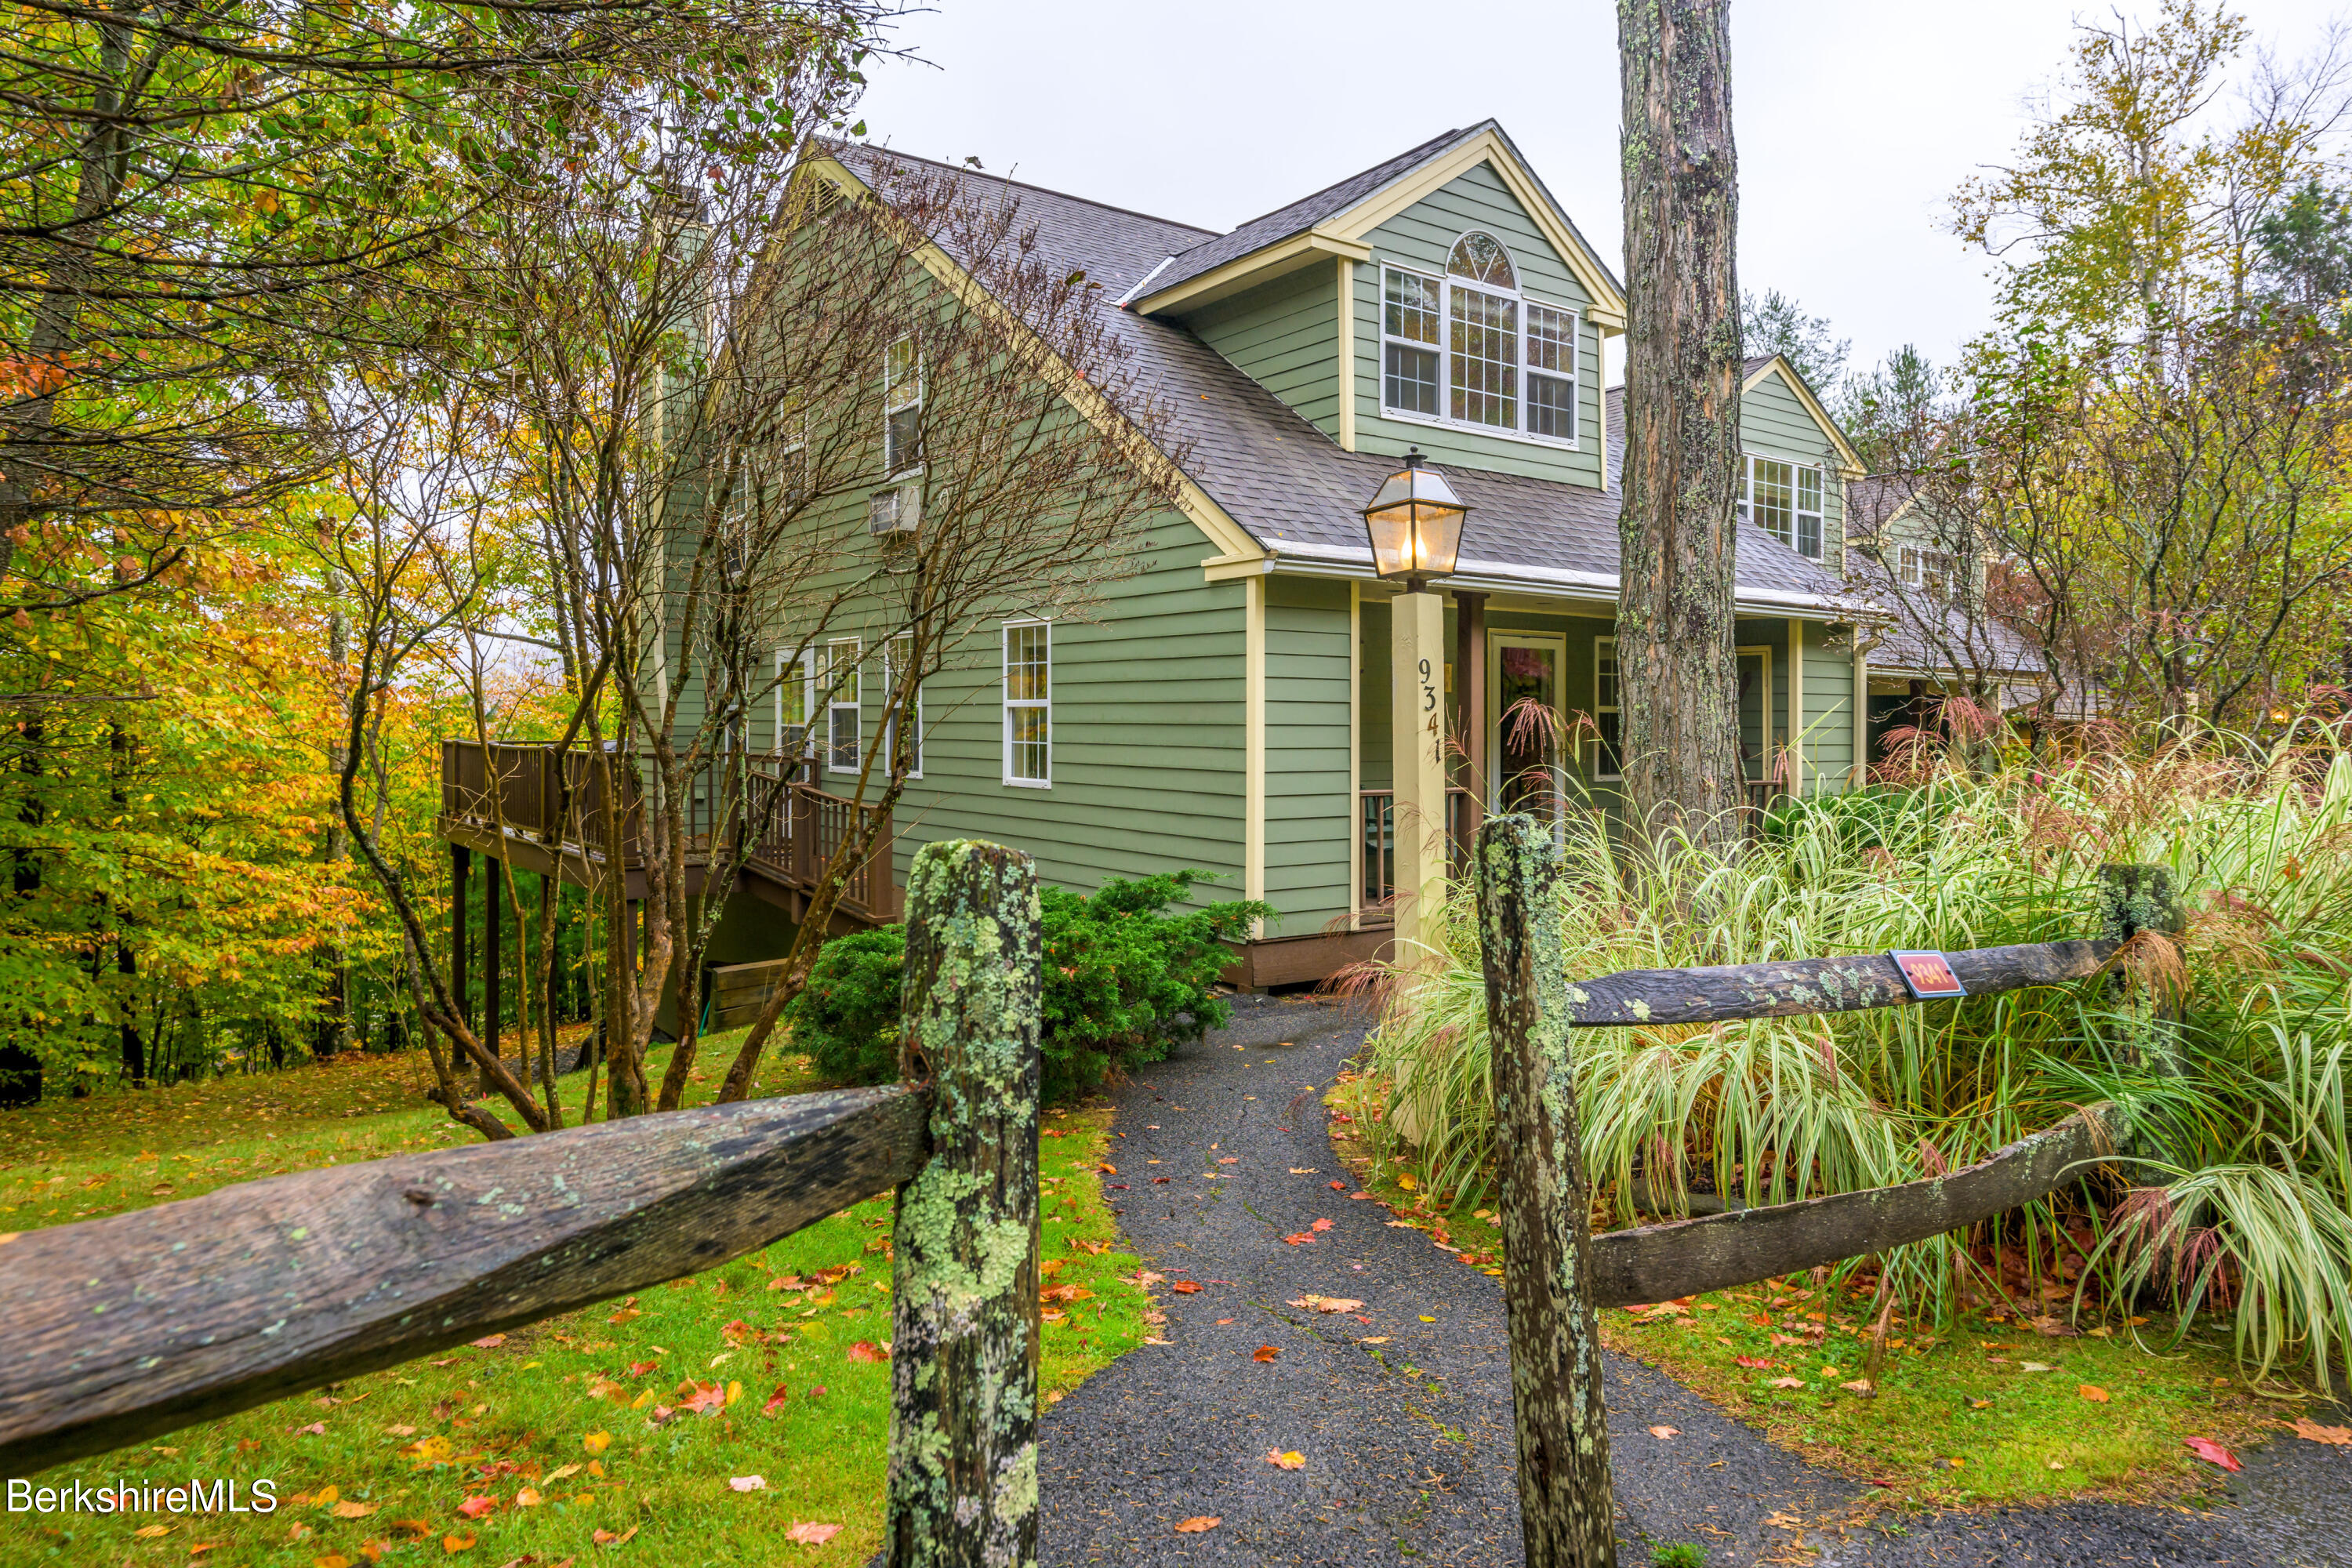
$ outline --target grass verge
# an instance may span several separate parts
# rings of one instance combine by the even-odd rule
[[[864,1562],[879,1548],[889,1399],[890,1199],[870,1200],[724,1267],[438,1355],[169,1435],[156,1442],[42,1474],[39,1483],[181,1488],[193,1481],[273,1482],[278,1508],[259,1513],[12,1516],[6,1561],[74,1565],[256,1564],[301,1568],[643,1560],[666,1564]],[[21,1231],[193,1195],[232,1182],[472,1140],[432,1106],[415,1107],[415,1067],[402,1058],[359,1058],[288,1071],[36,1108],[0,1117],[0,1226]],[[1108,1110],[1048,1112],[1041,1151],[1045,1270],[1059,1299],[1047,1308],[1040,1391],[1052,1401],[1143,1340],[1150,1306],[1098,1188]],[[766,1072],[766,1093],[814,1089],[804,1062],[787,1058]]]
[[[1874,1391],[1845,1387],[1864,1380],[1870,1301],[1806,1281],[1761,1286],[1599,1314],[1604,1343],[1660,1370],[1785,1448],[1880,1489],[1891,1503],[1948,1508],[2087,1498],[2151,1500],[2190,1495],[2217,1482],[2220,1473],[2189,1452],[2185,1439],[2202,1436],[2232,1448],[2257,1440],[2295,1405],[2254,1395],[2238,1375],[2219,1321],[2200,1324],[2206,1337],[2172,1351],[2170,1320],[2092,1326],[2079,1336],[2049,1336],[2011,1320],[1969,1312],[1948,1335],[1897,1323]],[[1370,1079],[1346,1074],[1329,1094],[1335,1150],[1367,1190],[1475,1268],[1498,1274],[1502,1237],[1490,1210],[1445,1213],[1413,1161],[1399,1154],[1379,1163],[1362,1132],[1383,1100]]]

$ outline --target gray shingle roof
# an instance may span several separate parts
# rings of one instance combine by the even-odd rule
[[[1169,405],[1174,442],[1187,450],[1186,473],[1243,529],[1280,556],[1370,565],[1360,509],[1395,462],[1395,458],[1344,451],[1331,438],[1181,326],[1120,310],[1113,328],[1140,373]],[[1446,471],[1471,510],[1461,552],[1464,578],[1514,580],[1532,591],[1613,598],[1618,563],[1616,475],[1622,418],[1612,417],[1609,490],[1451,466]],[[873,147],[840,146],[828,149],[861,175],[893,163],[951,175],[982,200],[1017,199],[1022,226],[1035,226],[1039,254],[1053,265],[1082,268],[1114,300],[1151,271],[1188,236],[1195,243],[1203,230]],[[1799,605],[1845,605],[1849,596],[1838,579],[1767,535],[1741,541],[1738,574],[1742,599]]]

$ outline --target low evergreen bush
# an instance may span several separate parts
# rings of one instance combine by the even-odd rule
[[[1044,962],[1044,1092],[1048,1100],[1067,1100],[1095,1088],[1112,1071],[1163,1059],[1173,1047],[1225,1023],[1231,1008],[1210,989],[1232,956],[1224,944],[1245,938],[1252,921],[1273,913],[1263,902],[1234,900],[1171,914],[1169,908],[1211,874],[1190,869],[1130,880],[1109,879],[1091,898],[1050,886],[1041,892]],[[860,1084],[884,1081],[897,1075],[905,932],[896,925],[834,939],[824,946],[806,988],[785,1009],[795,1040],[826,1076]]]

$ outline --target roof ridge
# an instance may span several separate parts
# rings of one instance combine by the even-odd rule
[[[975,166],[961,165],[904,152],[882,143],[842,142],[836,145],[912,163],[927,164],[963,177],[976,177],[1120,214],[1200,234],[1208,238],[1220,237],[1219,231],[1124,206],[995,174]]]
[[[1236,223],[1229,229],[1210,237],[1223,238],[1257,223],[1305,204],[1360,178],[1371,171],[1412,156],[1438,144],[1458,139],[1472,128],[1453,128],[1403,152],[1376,161],[1305,195],[1283,202],[1276,206]]]

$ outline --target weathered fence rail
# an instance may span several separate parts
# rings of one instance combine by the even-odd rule
[[[1966,1228],[2042,1197],[2086,1165],[2115,1152],[2104,1105],[2091,1106],[1968,1167],[1926,1180],[1590,1237],[1571,1035],[1576,1028],[1700,1024],[1908,1005],[1918,1001],[1892,954],[1626,973],[1576,983],[1560,978],[1559,901],[1550,835],[1530,818],[1507,815],[1482,826],[1475,863],[1486,987],[1505,1258],[1504,1292],[1511,1343],[1525,1558],[1529,1568],[1614,1568],[1617,1555],[1595,1308],[1667,1300],[1826,1265]],[[1941,953],[1969,996],[2090,980],[2103,973],[2141,930],[2178,931],[2180,920],[2167,872],[2157,867],[2104,867],[2098,938]]]
[[[1038,900],[1026,858],[989,845],[929,845],[917,856],[905,1012],[925,1069],[913,1083],[734,1103],[240,1184],[187,1201],[0,1238],[0,1278],[11,1331],[0,1347],[0,1474],[24,1475],[721,1264],[879,1193],[898,1188],[888,1561],[954,1566],[1034,1560],[1034,1405],[1037,1291]]]

